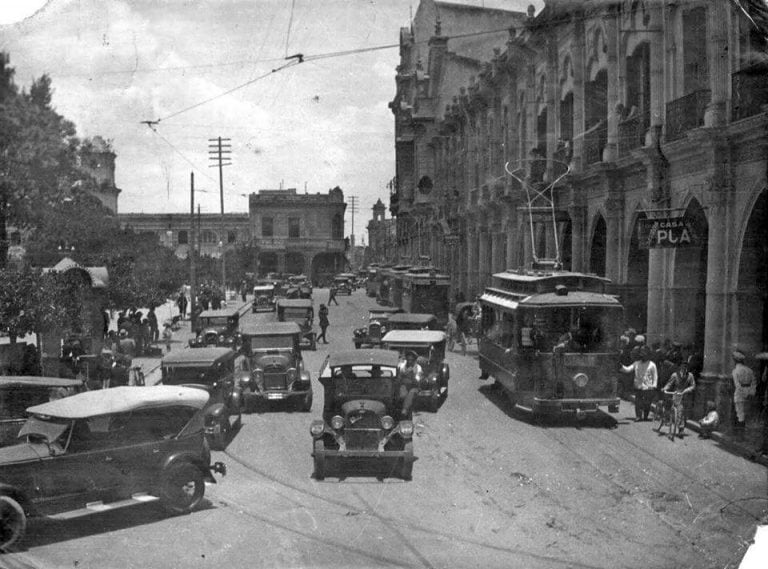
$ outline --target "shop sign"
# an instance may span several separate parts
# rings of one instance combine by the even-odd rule
[[[639,220],[638,237],[640,249],[659,248],[675,248],[699,245],[699,241],[692,223],[690,219],[684,216]]]

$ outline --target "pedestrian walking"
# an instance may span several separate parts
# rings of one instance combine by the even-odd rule
[[[448,348],[451,353],[454,349],[455,343],[458,342],[462,349],[462,355],[466,356],[466,339],[463,333],[459,327],[455,317],[453,313],[449,313],[448,317],[448,321],[446,325],[446,334],[448,338]]]
[[[328,306],[330,306],[332,302],[336,304],[337,305],[339,304],[337,300],[336,299],[336,295],[337,291],[336,287],[333,283],[330,287],[329,291],[329,295]]]
[[[165,344],[166,348],[166,352],[171,352],[171,345],[173,334],[171,325],[169,322],[165,322],[164,325],[163,335],[163,340]]]
[[[746,403],[755,392],[755,376],[753,371],[744,364],[746,357],[742,351],[735,349],[732,353],[732,358],[734,362],[734,367],[732,371],[732,377],[734,388],[733,400],[736,418],[736,430],[738,435],[743,435],[746,424]]]
[[[155,308],[153,307],[149,309],[147,317],[149,323],[150,329],[150,341],[154,343],[158,341],[159,337],[159,328],[157,316],[155,312]]]
[[[621,365],[620,367],[623,372],[628,373],[634,372],[635,412],[636,416],[635,421],[647,421],[655,392],[658,382],[658,374],[656,366],[650,359],[650,348],[644,345],[635,352],[640,357],[628,366]]]
[[[329,326],[329,322],[328,315],[329,312],[327,306],[321,303],[318,314],[319,321],[319,325],[321,329],[321,334],[317,338],[318,343],[321,339],[324,344],[328,344],[326,333]]]
[[[185,318],[188,301],[183,291],[179,295],[177,302],[180,314],[180,318],[183,320]]]

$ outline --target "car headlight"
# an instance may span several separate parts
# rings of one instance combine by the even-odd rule
[[[390,430],[392,429],[394,425],[394,421],[392,417],[388,415],[386,415],[381,418],[381,424],[382,428],[386,430]]]
[[[413,434],[413,422],[405,420],[407,421],[401,421],[399,425],[399,429],[401,434],[406,437],[411,437]]]
[[[225,338],[225,336],[223,335],[219,335],[218,340],[219,338],[219,342],[224,342]]]
[[[586,386],[589,380],[587,374],[581,372],[573,375],[573,382],[577,387],[582,388]]]
[[[311,424],[310,428],[310,432],[312,436],[318,436],[322,434],[323,433],[324,427],[323,423],[318,421],[316,421]]]
[[[332,417],[331,422],[331,427],[335,430],[339,430],[343,428],[344,426],[344,418],[338,415],[336,415]]]
[[[297,372],[296,368],[289,368],[287,371],[287,376],[290,382],[291,381],[295,381],[297,377]]]

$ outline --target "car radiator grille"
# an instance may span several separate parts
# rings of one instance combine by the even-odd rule
[[[284,371],[266,369],[264,372],[264,384],[266,389],[287,389],[287,375]]]
[[[380,433],[378,429],[373,430],[369,429],[347,429],[345,433],[346,443],[348,449],[377,449],[378,447]]]
[[[370,340],[380,341],[381,337],[381,326],[374,324],[369,326],[368,336]]]

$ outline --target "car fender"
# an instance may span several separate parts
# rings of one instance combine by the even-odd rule
[[[161,465],[159,476],[158,478],[161,478],[163,473],[176,464],[181,464],[188,463],[193,465],[199,469],[203,475],[206,482],[217,483],[211,472],[210,465],[205,463],[205,461],[199,456],[187,451],[179,451],[181,452],[173,453],[165,458]]]
[[[440,376],[441,378],[443,383],[447,383],[449,381],[450,373],[450,369],[448,363],[444,362],[442,363]]]
[[[311,383],[311,377],[308,371],[302,371],[299,378],[299,381],[303,383]]]
[[[232,393],[230,397],[230,414],[236,414],[243,404],[243,393],[242,389],[239,385],[234,388]]]

